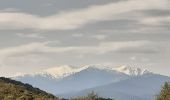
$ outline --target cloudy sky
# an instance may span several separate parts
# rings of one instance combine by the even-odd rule
[[[9,76],[18,73],[33,73],[48,68],[63,65],[74,65],[76,66],[90,64],[102,64],[112,66],[127,65],[136,66],[150,70],[150,71],[170,76],[170,5],[170,0],[0,0],[0,76]]]

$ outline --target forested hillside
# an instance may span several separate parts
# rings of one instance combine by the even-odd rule
[[[59,100],[58,98],[51,94],[47,93],[46,92],[41,90],[37,88],[35,88],[28,84],[24,84],[20,82],[6,78],[2,77],[0,77],[0,100]]]

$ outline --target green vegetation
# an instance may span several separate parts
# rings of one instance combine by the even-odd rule
[[[99,97],[98,96],[98,95],[93,92],[91,94],[90,92],[87,96],[74,98],[70,100],[114,100],[109,98],[107,99]]]
[[[170,83],[166,82],[165,83],[162,88],[162,90],[161,90],[159,95],[157,96],[156,100],[170,100]]]
[[[59,99],[51,94],[47,93],[46,92],[41,90],[37,88],[35,88],[28,84],[24,84],[20,82],[6,78],[2,77],[0,77],[0,100],[59,100]]]
[[[70,99],[59,99],[62,100],[112,100],[114,99],[106,98],[108,99],[99,97],[95,94],[96,95],[92,94],[88,94],[87,96],[78,97]]]

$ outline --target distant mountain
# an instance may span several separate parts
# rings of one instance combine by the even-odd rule
[[[67,66],[63,66],[46,70],[42,72],[33,74],[32,75],[28,74],[15,77],[13,78],[20,81],[21,81],[25,83],[29,83],[35,86],[47,91],[55,94],[59,94],[74,91],[79,91],[85,89],[103,85],[108,84],[114,82],[119,82],[117,81],[128,79],[130,76],[121,72],[117,71],[112,68],[99,66],[90,65],[88,66],[79,67]]]
[[[82,96],[90,92],[90,91],[94,91],[96,93],[100,96],[108,98],[115,98],[117,100],[154,100],[155,97],[159,92],[162,84],[167,81],[170,81],[170,77],[154,74],[149,74],[151,75],[146,75],[135,77],[125,80],[120,81],[120,82],[108,84],[106,85],[96,87],[84,90],[77,92],[64,94],[60,95],[61,97],[63,96],[67,98],[68,97]]]
[[[30,74],[20,75],[12,78],[26,83],[32,84],[32,85],[42,89],[51,93],[66,97],[79,96],[84,95],[94,90],[96,92],[102,96],[100,97],[112,98],[112,97],[116,99],[117,100],[129,100],[133,99],[138,100],[149,100],[153,97],[155,97],[153,95],[157,93],[163,82],[168,81],[170,80],[169,77],[164,76],[156,74],[153,73],[147,70],[138,68],[139,67],[122,66],[118,67],[114,67],[94,65],[90,65],[86,66],[79,67],[69,66],[62,66],[45,70],[34,74]],[[127,98],[131,98],[131,99],[127,99]]]
[[[21,81],[25,83],[29,83],[35,86],[52,93],[59,94],[60,94],[73,91],[79,91],[85,89],[103,85],[115,82],[119,82],[119,81],[127,79],[134,76],[137,76],[145,74],[150,73],[149,71],[143,71],[138,68],[132,67],[121,66],[116,68],[108,67],[109,66],[90,65],[79,67],[77,67],[65,65],[66,66],[55,67],[57,68],[52,68],[33,74],[27,74],[14,77],[14,79]]]
[[[150,73],[150,72],[144,69],[137,68],[137,67],[121,66],[115,68],[107,66],[97,65],[89,65],[78,67],[74,66],[64,65],[65,66],[61,66],[47,69],[40,72],[35,73],[31,74],[20,74],[15,76],[15,77],[19,77],[32,76],[32,77],[39,76],[48,77],[56,79],[61,79],[63,78],[79,72],[83,70],[85,70],[89,68],[94,68],[102,70],[107,70],[120,72],[126,74],[130,76],[136,76],[145,74]]]
[[[12,80],[8,78],[0,77],[0,100],[59,100],[58,98],[51,94],[47,93],[46,92],[41,90],[37,88],[35,88],[28,84],[24,84],[18,81]]]
[[[117,81],[128,79],[129,77],[128,75],[121,73],[120,73],[116,71],[106,70],[106,69],[104,70],[92,67],[88,67],[88,68],[76,73],[62,79],[57,81],[56,84],[57,88],[61,91],[55,93],[60,94],[62,90],[63,93],[65,93],[69,91],[77,91],[85,89],[94,87],[99,86],[110,83],[115,82],[119,82]]]

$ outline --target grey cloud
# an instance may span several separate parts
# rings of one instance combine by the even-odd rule
[[[117,20],[122,19],[124,15],[121,16],[119,15],[122,13],[124,13],[136,10],[155,9],[159,9],[163,7],[167,7],[167,3],[170,3],[166,0],[163,1],[159,0],[151,0],[147,2],[145,1],[135,0],[137,1],[129,0],[130,1],[126,1],[117,3],[113,3],[102,5],[90,6],[86,8],[77,10],[67,11],[62,12],[48,16],[44,17],[36,15],[38,14],[21,13],[4,13],[6,12],[0,13],[1,18],[0,22],[2,31],[4,29],[23,29],[42,30],[71,30],[83,27],[83,26],[88,24],[90,23],[94,23],[99,21],[112,20]],[[141,22],[138,20],[140,23],[148,24],[152,24],[152,22],[156,23],[157,24],[163,20],[159,18],[159,20],[155,19],[150,21],[150,19],[146,18],[147,19],[142,19]],[[129,18],[134,17],[132,16],[126,16],[125,14],[125,16]],[[154,3],[156,4],[152,5],[150,4]],[[124,9],[121,9],[121,7],[124,7]],[[167,18],[168,20],[170,19],[168,18]],[[19,20],[16,19],[21,19]]]
[[[147,16],[152,16],[156,17],[165,16],[170,16],[170,9],[149,9],[147,10],[139,10],[135,12],[137,12],[145,14]]]
[[[36,14],[42,16],[47,16],[51,15],[55,13],[55,14],[61,11],[71,10],[76,9],[85,8],[89,6],[96,5],[100,5],[109,3],[114,2],[116,2],[121,1],[119,0],[68,0],[70,1],[66,0],[35,0],[37,1],[33,0],[23,0],[25,1],[17,0],[11,0],[13,1],[9,0],[0,0],[0,10],[8,11],[5,9],[16,9],[20,12],[26,12],[32,14]],[[121,0],[122,1],[124,0]],[[9,11],[10,13],[10,10]]]
[[[134,19],[135,20],[131,19],[116,19],[118,20],[114,20],[102,21],[91,24],[89,24],[83,27],[82,29],[85,30],[97,31],[100,32],[102,30],[110,30],[108,29],[117,30],[124,29],[125,30],[129,30],[133,28],[134,28],[138,27],[136,26],[138,23],[138,21]]]
[[[137,1],[141,1],[141,6],[143,3],[142,10],[137,10],[131,5],[127,6],[119,6],[123,11],[118,12],[120,14],[114,14],[111,18],[107,17],[100,20],[92,20],[93,22],[89,21],[81,27],[75,29],[67,30],[49,30],[19,29],[8,29],[0,30],[0,51],[5,48],[17,47],[21,45],[26,45],[32,43],[39,43],[50,42],[50,43],[36,47],[29,47],[30,50],[23,48],[8,49],[9,51],[13,49],[14,51],[12,55],[7,56],[3,62],[0,62],[0,66],[3,71],[9,71],[9,73],[14,73],[18,71],[27,72],[26,67],[29,67],[28,72],[37,71],[43,68],[47,68],[53,66],[67,64],[79,65],[84,64],[111,63],[115,65],[130,64],[128,63],[151,65],[153,70],[162,69],[161,67],[165,65],[164,70],[170,65],[169,61],[170,57],[170,46],[168,45],[170,42],[170,36],[169,32],[170,24],[168,18],[166,18],[170,16],[170,11],[166,5],[166,1],[169,2],[168,0],[134,0]],[[116,2],[119,4],[118,0],[62,0],[31,0],[27,1],[13,0],[0,0],[0,11],[4,13],[4,12],[13,13],[19,13],[17,12],[32,14],[41,18],[53,15],[66,10],[66,13],[79,11],[82,12],[81,10],[90,6],[99,5],[103,5],[112,3]],[[125,47],[129,44],[125,42],[131,41],[130,44],[133,44],[134,41],[144,41],[142,40],[149,41],[149,45],[144,43],[139,47],[133,47],[135,45],[130,45],[131,47]],[[119,47],[111,47],[117,44],[108,44],[116,42]],[[138,59],[132,61],[130,58],[133,57],[137,57]],[[156,7],[152,5],[153,4],[149,2],[156,2]],[[127,11],[124,11],[127,8],[131,9]],[[18,37],[18,33],[23,34]],[[107,44],[100,45],[105,42]],[[0,59],[4,58],[0,55]],[[123,1],[129,1],[127,0],[120,0]],[[120,48],[115,50],[114,48]],[[41,49],[45,49],[44,51]],[[44,38],[37,38],[42,37]]]
[[[159,55],[164,55],[164,57],[167,57],[170,53],[168,52],[170,49],[169,47],[167,48],[166,44],[169,44],[170,42],[168,41],[169,42],[165,41],[159,41],[161,42],[157,41],[155,41],[153,42],[152,40],[152,43],[147,44],[138,48],[131,47],[129,48],[130,47],[122,49],[116,52],[122,54],[122,53],[126,54],[130,54],[137,55],[135,54],[139,55],[138,54],[145,56],[143,55],[148,56],[150,55],[151,56],[157,56],[155,55],[159,56],[157,55],[161,56]]]
[[[149,48],[145,47],[146,48],[140,47],[142,48],[126,48],[119,51],[117,51],[117,53],[121,53],[132,54],[142,54],[149,55],[147,54],[151,55],[149,54],[153,55],[152,54],[160,53],[160,51],[159,50],[155,50],[151,48],[147,47]]]

